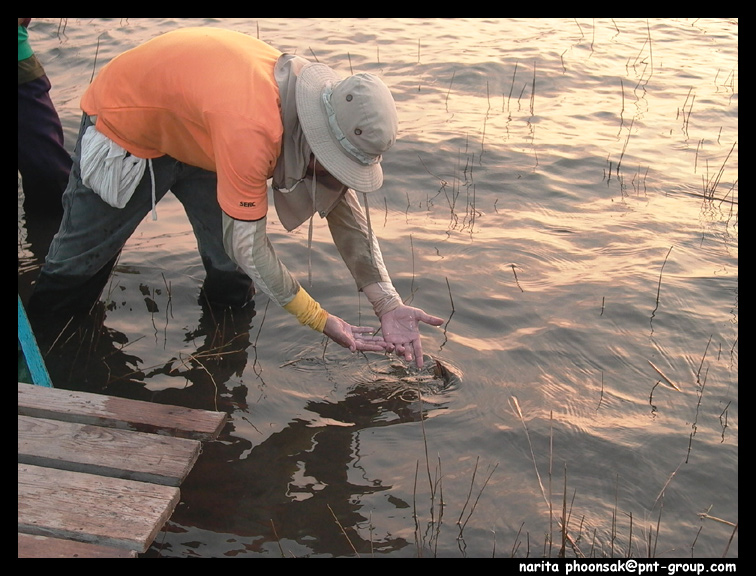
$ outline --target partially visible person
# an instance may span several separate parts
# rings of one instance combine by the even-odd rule
[[[356,74],[343,79],[325,65],[284,53],[246,34],[209,27],[170,31],[114,58],[97,75],[82,97],[83,121],[74,154],[72,175],[64,196],[65,214],[29,303],[30,314],[87,308],[96,302],[123,247],[140,222],[169,190],[181,201],[191,223],[206,272],[203,293],[209,303],[243,307],[251,297],[252,283],[301,322],[351,351],[393,351],[422,368],[423,360],[419,323],[440,326],[444,320],[404,304],[388,276],[377,240],[355,192],[371,193],[383,184],[382,156],[394,143],[398,129],[396,109],[389,89],[373,74]],[[268,189],[271,178],[277,215],[287,230],[293,230],[317,214],[327,220],[334,241],[357,286],[367,296],[381,325],[380,336],[373,328],[352,325],[321,307],[307,292],[277,256],[267,235]]]
[[[40,61],[35,54],[29,41],[28,26],[31,18],[18,18],[18,170],[21,176],[24,199],[23,207],[26,214],[62,215],[62,195],[67,184],[72,163],[71,155],[66,151],[60,118],[50,97],[51,83]]]

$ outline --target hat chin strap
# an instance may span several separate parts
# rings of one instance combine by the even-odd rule
[[[381,155],[370,155],[366,154],[356,147],[350,142],[342,131],[338,124],[335,111],[331,103],[331,99],[333,92],[333,84],[329,81],[325,86],[322,93],[322,99],[327,113],[329,126],[331,133],[345,151],[351,156],[364,165],[373,165],[381,162]]]
[[[313,233],[315,210],[312,211],[308,226],[308,282],[310,287],[312,287],[312,245]],[[370,258],[371,264],[375,264],[373,236],[372,228],[369,211],[367,193],[363,193],[364,205],[368,229],[367,233],[370,250]],[[312,196],[313,209],[315,205],[315,195],[317,191],[317,158],[313,155]]]
[[[316,171],[317,165],[317,160],[313,153],[312,157],[313,161],[313,166],[311,199],[313,208],[313,212],[310,217],[308,228],[308,278],[309,286],[312,287],[312,246],[313,230],[315,210],[315,197],[317,190],[317,175]]]

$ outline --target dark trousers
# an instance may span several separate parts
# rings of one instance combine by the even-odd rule
[[[44,75],[36,79],[18,86],[18,169],[21,175],[24,195],[24,209],[27,214],[61,214],[63,209],[61,198],[67,184],[72,163],[71,157],[64,147],[63,132],[59,117],[49,95],[51,85],[48,76]]]

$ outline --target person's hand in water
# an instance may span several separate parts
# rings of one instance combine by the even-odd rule
[[[382,315],[380,319],[383,339],[387,345],[386,350],[390,352],[394,352],[408,361],[414,361],[418,369],[423,368],[423,354],[418,322],[423,322],[433,326],[440,326],[443,322],[442,318],[429,315],[420,309],[404,305],[400,306]]]
[[[343,347],[348,348],[351,352],[360,351],[371,351],[382,352],[386,350],[388,346],[383,337],[375,335],[376,329],[373,327],[361,327],[351,325],[337,316],[329,314],[323,333],[335,342]]]

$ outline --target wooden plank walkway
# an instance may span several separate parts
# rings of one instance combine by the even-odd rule
[[[226,414],[18,383],[18,557],[134,557],[146,551],[172,513],[180,498],[180,486],[199,456],[202,442],[217,439],[226,421]]]

